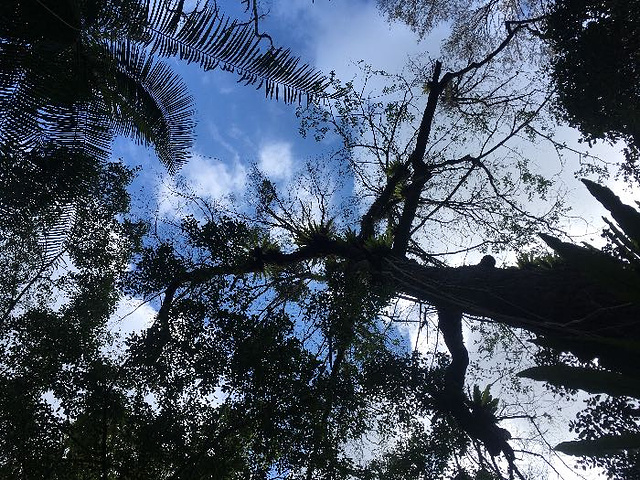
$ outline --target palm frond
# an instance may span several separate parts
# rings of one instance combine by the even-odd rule
[[[43,264],[49,265],[53,268],[57,267],[56,260],[60,261],[62,255],[66,249],[66,245],[76,218],[76,208],[74,204],[57,205],[56,208],[59,213],[54,222],[42,230],[34,232],[36,238],[43,253]]]
[[[123,134],[147,145],[153,144],[162,162],[173,172],[186,160],[193,138],[193,114],[192,101],[178,75],[154,56],[176,57],[198,64],[206,70],[217,68],[237,73],[240,82],[262,88],[268,97],[282,98],[286,103],[329,96],[330,80],[283,49],[261,49],[262,36],[254,32],[255,25],[238,23],[220,14],[214,3],[204,0],[203,5],[188,13],[183,12],[184,1],[178,0],[134,0],[93,2],[75,1],[6,0],[0,7],[0,79],[0,148],[28,150],[51,143],[63,147],[84,149],[86,153],[100,160],[108,158],[114,135]]]
[[[195,124],[193,120],[193,100],[181,78],[172,71],[170,67],[146,54],[143,48],[126,42],[117,42],[108,47],[112,54],[109,58],[114,62],[113,68],[108,70],[115,74],[112,82],[105,82],[102,98],[109,106],[108,110],[113,117],[112,125],[116,132],[135,139],[146,145],[153,145],[160,159],[173,174],[186,159],[193,143]]]
[[[221,14],[216,6],[206,3],[200,8],[186,14],[177,25],[175,19],[177,5],[175,1],[163,0],[154,0],[150,7],[148,29],[150,33],[147,43],[153,53],[168,57],[177,56],[183,60],[196,63],[206,70],[218,68],[238,74],[240,83],[264,88],[266,96],[270,98],[283,99],[286,103],[299,102],[304,95],[309,102],[316,98],[325,98],[337,95],[326,91],[330,88],[330,79],[307,64],[301,64],[300,59],[291,55],[290,50],[270,47],[264,52],[260,47],[261,37],[255,34],[253,24],[242,24]]]
[[[94,101],[90,102],[78,103],[68,107],[48,105],[39,111],[40,140],[38,145],[49,144],[75,151],[78,150],[97,160],[105,160],[109,157],[111,150],[111,144],[114,137],[113,120],[100,103]]]
[[[0,20],[0,145],[12,149],[19,148],[25,150],[52,142],[62,146],[84,146],[87,152],[100,160],[110,156],[111,143],[115,134],[123,134],[147,145],[153,144],[162,162],[173,172],[185,161],[192,145],[194,127],[192,101],[183,82],[168,66],[154,60],[136,40],[144,31],[147,19],[146,1],[134,0],[123,2],[69,2],[69,12],[60,2],[52,13],[41,6],[33,12],[38,3],[11,0],[5,7],[13,16]],[[43,25],[39,33],[24,26],[33,23],[40,25],[49,16],[69,27],[62,33],[51,26]],[[126,20],[114,14],[119,12],[131,14]],[[69,32],[76,36],[69,40]]]
[[[183,81],[166,65],[148,56],[140,46],[125,42],[104,43],[97,45],[87,45],[83,67],[95,78],[89,78],[84,88],[92,94],[82,94],[77,86],[68,81],[64,88],[53,73],[60,69],[68,69],[66,62],[42,60],[47,69],[25,69],[12,75],[16,80],[0,86],[0,144],[14,148],[28,148],[51,141],[68,147],[83,145],[90,154],[103,159],[109,156],[114,135],[121,134],[145,144],[154,146],[161,161],[173,172],[186,160],[193,142],[193,102]],[[61,98],[65,93],[69,98]]]
[[[22,238],[25,250],[41,258],[41,264],[53,266],[52,261],[60,256],[65,249],[68,236],[75,221],[76,206],[87,197],[90,187],[97,177],[97,167],[94,157],[89,156],[84,149],[64,147],[50,142],[48,145],[25,152],[18,150],[0,156],[0,228],[17,238]]]
[[[93,88],[85,73],[88,62],[86,57],[78,57],[73,49],[52,55],[47,50],[48,42],[43,42],[26,47],[6,50],[0,49],[0,61],[3,65],[6,81],[0,84],[0,144],[6,148],[27,150],[53,142],[71,147],[86,141],[90,151],[102,158],[109,154],[112,135],[109,126],[111,121],[96,97],[92,94]]]

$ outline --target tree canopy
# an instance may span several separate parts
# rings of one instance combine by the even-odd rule
[[[435,1],[378,0],[379,7],[390,19],[404,22],[422,37],[445,25],[450,26],[450,33],[445,43],[445,52],[451,60],[469,59],[476,53],[489,51],[501,41],[503,26],[524,25],[530,35],[521,35],[515,39],[516,47],[511,49],[511,59],[547,65],[544,81],[551,81],[555,89],[554,103],[557,115],[572,126],[578,128],[587,142],[602,140],[612,143],[623,140],[626,162],[620,166],[624,175],[637,180],[638,140],[637,111],[638,107],[637,74],[639,44],[637,4],[621,1],[588,2],[568,0],[546,1],[441,2]]]
[[[212,4],[185,14],[183,2],[13,2],[9,8],[42,25],[46,41],[26,22],[9,25],[22,32],[1,45],[8,59],[0,115],[7,115],[0,190],[3,280],[0,286],[0,475],[8,478],[101,479],[121,478],[408,479],[421,478],[494,479],[539,477],[552,450],[521,436],[514,421],[519,417],[540,430],[544,415],[507,399],[509,392],[528,393],[520,377],[544,380],[556,387],[610,395],[594,398],[570,426],[580,438],[557,446],[560,451],[588,456],[616,479],[637,474],[638,286],[639,214],[607,189],[587,180],[586,187],[611,213],[605,250],[563,242],[558,222],[565,208],[552,183],[525,154],[524,142],[559,144],[548,131],[554,119],[545,113],[554,99],[551,83],[539,81],[540,70],[512,69],[523,38],[540,39],[537,17],[500,21],[481,50],[414,64],[411,74],[397,75],[363,67],[366,80],[384,79],[382,91],[375,94],[314,75],[275,55],[286,76],[267,81],[268,95],[284,81],[285,100],[292,100],[308,86],[340,92],[324,104],[300,106],[301,133],[338,145],[327,161],[310,161],[288,188],[276,184],[256,169],[251,178],[250,206],[221,206],[185,193],[197,208],[184,217],[133,216],[128,188],[136,171],[105,158],[107,142],[92,150],[91,136],[68,141],[65,128],[96,112],[105,117],[90,126],[109,140],[117,125],[136,125],[110,96],[127,63],[114,65],[70,92],[48,63],[36,65],[38,49],[63,44],[56,66],[75,62],[88,44],[111,56],[121,51],[111,32],[131,34],[133,49],[155,66],[154,51],[211,66],[218,61],[231,65],[236,56],[217,59],[196,49],[217,46],[211,32],[221,21]],[[558,256],[523,256],[518,267],[502,266],[489,254],[528,247],[539,233]],[[502,385],[482,371],[471,347],[469,325],[478,332],[480,351],[490,356],[505,347]],[[120,337],[116,327],[124,299],[147,311],[148,324],[141,330]],[[246,46],[260,36],[254,23],[224,31]],[[57,119],[64,129],[46,128],[20,145],[20,129]],[[54,29],[26,7],[54,12],[70,28]],[[486,256],[473,264],[451,265],[448,258],[459,252]],[[101,40],[94,46],[78,33],[85,22]],[[166,76],[156,86],[167,90],[181,85],[178,77]],[[247,62],[240,77],[251,84],[260,81]],[[127,22],[111,14],[113,8],[133,8]],[[436,14],[460,20],[461,4]],[[300,74],[312,83],[286,84],[288,76]],[[419,348],[420,335],[430,335],[429,349]],[[35,94],[12,96],[22,88]],[[11,108],[21,115],[11,124]]]

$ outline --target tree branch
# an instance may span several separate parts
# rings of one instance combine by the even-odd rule
[[[442,67],[441,62],[437,61],[434,67],[434,71],[429,86],[429,93],[426,106],[424,110],[416,141],[415,148],[409,157],[408,162],[414,170],[411,183],[407,188],[406,197],[403,209],[394,237],[393,252],[401,256],[406,252],[411,233],[411,227],[423,188],[432,175],[432,169],[427,166],[423,160],[432,126],[439,97],[450,79],[440,79]]]

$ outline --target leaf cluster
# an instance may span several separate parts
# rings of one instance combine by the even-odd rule
[[[555,449],[568,454],[591,458],[582,462],[604,467],[612,478],[626,478],[627,473],[637,469],[637,451],[640,426],[636,409],[640,391],[637,387],[640,376],[635,364],[640,355],[640,347],[634,338],[617,334],[615,325],[610,325],[605,335],[574,339],[570,333],[563,335],[548,335],[538,341],[543,345],[552,348],[557,352],[569,352],[576,356],[567,364],[563,362],[530,368],[518,375],[539,380],[569,389],[579,389],[596,395],[588,400],[588,408],[579,414],[571,426],[572,430],[578,433],[580,440],[564,442],[558,445]],[[562,242],[552,237],[543,236],[544,240],[558,253],[567,265],[578,269],[591,279],[607,288],[628,306],[637,305],[639,281],[637,263],[640,228],[640,213],[631,207],[622,203],[609,189],[589,181],[583,180],[590,192],[611,214],[617,224],[607,221],[610,227],[606,234],[615,247],[615,256],[586,245],[582,247]],[[556,360],[564,358],[557,355]]]
[[[637,65],[640,61],[640,29],[637,19],[640,14],[637,5],[615,0],[607,1],[567,1],[555,2],[546,20],[544,36],[553,50],[551,74],[558,89],[557,104],[561,117],[571,125],[577,127],[589,143],[602,139],[612,142],[623,140],[627,142],[625,171],[629,176],[637,178],[636,168],[640,143],[640,132],[637,120],[640,98],[636,86],[639,82]]]

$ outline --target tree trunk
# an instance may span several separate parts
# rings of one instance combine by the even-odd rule
[[[575,270],[564,267],[551,269],[490,268],[478,265],[449,268],[424,266],[407,259],[390,257],[383,262],[382,271],[398,291],[437,306],[442,305],[454,306],[469,315],[485,317],[515,327],[525,329],[536,334],[589,339],[640,340],[640,307],[636,304],[626,303],[616,297],[615,293],[591,281]]]

